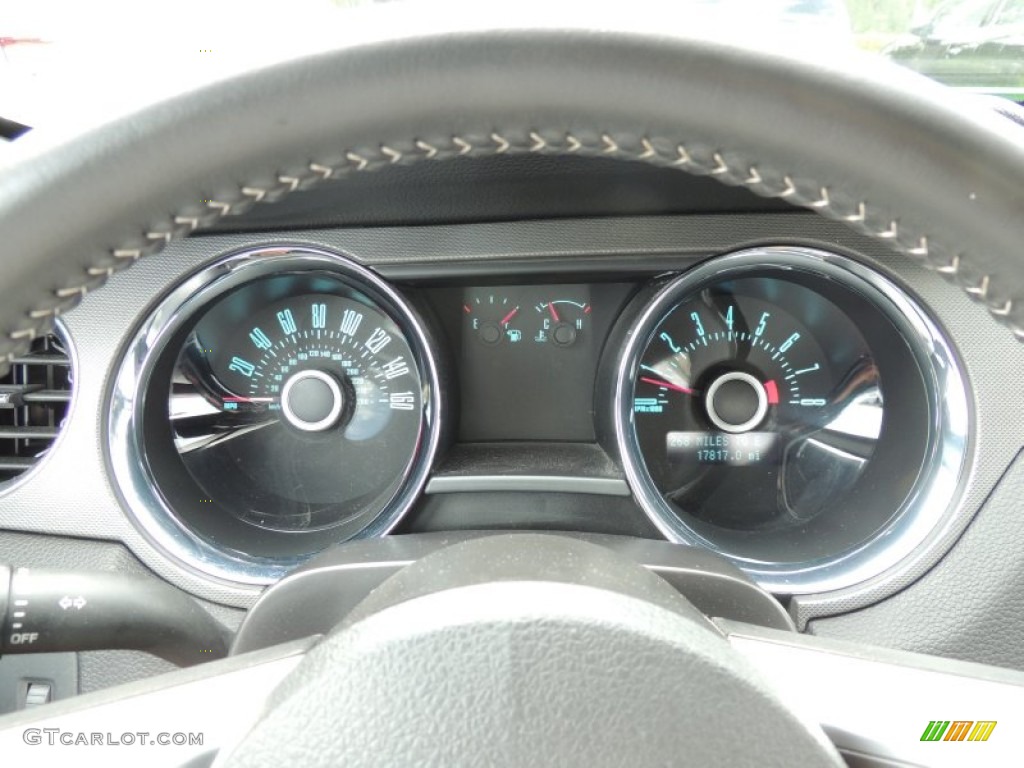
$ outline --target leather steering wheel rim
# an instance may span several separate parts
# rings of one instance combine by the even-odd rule
[[[1003,118],[968,108],[952,92],[912,74],[863,59],[826,65],[772,52],[682,37],[568,28],[468,29],[441,33],[423,32],[359,42],[250,72],[154,105],[65,141],[31,136],[19,141],[19,157],[0,178],[0,230],[4,235],[4,277],[0,284],[0,365],[26,349],[31,339],[115,272],[219,218],[312,185],[385,166],[510,153],[595,155],[673,167],[804,206],[887,243],[953,280],[1024,341],[1024,146],[1017,127]]]

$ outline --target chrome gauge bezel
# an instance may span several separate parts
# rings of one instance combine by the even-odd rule
[[[375,273],[339,253],[306,245],[274,244],[227,254],[185,279],[158,303],[129,342],[114,377],[108,413],[106,448],[117,491],[133,522],[153,544],[201,576],[241,585],[270,585],[310,556],[257,557],[214,544],[197,534],[177,516],[159,489],[148,460],[144,423],[148,393],[154,371],[169,352],[169,345],[182,329],[220,297],[250,282],[285,272],[329,272],[349,285],[374,297],[401,327],[416,358],[421,379],[423,411],[419,442],[394,495],[372,521],[355,534],[354,539],[381,536],[393,529],[418,498],[430,474],[440,445],[443,404],[439,370],[431,334],[409,302]]]
[[[627,328],[615,371],[612,411],[615,447],[634,497],[657,528],[669,541],[708,548],[731,560],[764,588],[777,594],[805,594],[829,592],[864,582],[899,564],[933,535],[956,507],[963,488],[971,442],[972,421],[966,376],[954,349],[940,327],[906,291],[874,269],[840,254],[806,247],[776,246],[753,248],[714,258],[660,286]],[[908,495],[886,524],[863,542],[830,556],[803,562],[770,562],[738,556],[688,525],[658,489],[646,467],[635,428],[632,390],[642,356],[663,317],[686,297],[712,283],[762,270],[822,272],[870,301],[904,335],[921,372],[929,409],[928,443],[922,468]]]

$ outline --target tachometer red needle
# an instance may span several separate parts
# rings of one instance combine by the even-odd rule
[[[548,307],[553,320],[557,323],[560,322],[560,318],[557,312],[552,303],[549,302]]]
[[[685,387],[661,380],[645,377],[640,377],[640,381],[677,391],[691,395],[696,395],[700,393],[697,390]]]
[[[511,320],[517,313],[520,307],[515,307],[500,321],[500,325],[504,326],[508,324]]]

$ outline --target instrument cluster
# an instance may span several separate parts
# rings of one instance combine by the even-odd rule
[[[846,256],[800,247],[764,247],[718,256],[680,274],[543,283],[521,277],[515,282],[393,285],[339,252],[278,245],[226,255],[179,284],[145,320],[119,366],[108,428],[110,457],[121,496],[138,526],[174,558],[210,576],[241,583],[269,583],[330,543],[388,533],[411,509],[453,445],[597,445],[618,468],[636,502],[666,539],[719,551],[772,591],[790,594],[839,588],[891,567],[923,540],[952,499],[964,465],[968,434],[966,389],[957,359],[940,328],[907,292],[875,270]]]

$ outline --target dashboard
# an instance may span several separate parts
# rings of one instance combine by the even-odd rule
[[[871,614],[939,564],[1012,464],[1024,432],[1000,386],[1007,371],[1024,371],[1024,359],[959,291],[913,263],[810,213],[727,213],[585,217],[501,222],[329,227],[207,234],[172,244],[161,257],[144,261],[64,318],[61,328],[73,360],[74,392],[69,415],[49,456],[1,489],[6,547],[30,562],[34,535],[70,537],[85,560],[102,556],[81,542],[115,542],[146,568],[202,600],[226,623],[236,623],[264,587],[335,542],[390,534],[523,529],[630,535],[692,544],[722,554],[782,600],[800,627],[825,634],[870,633],[873,641],[917,649],[924,641],[913,629],[880,631]],[[946,653],[978,659],[965,632],[952,633]]]

